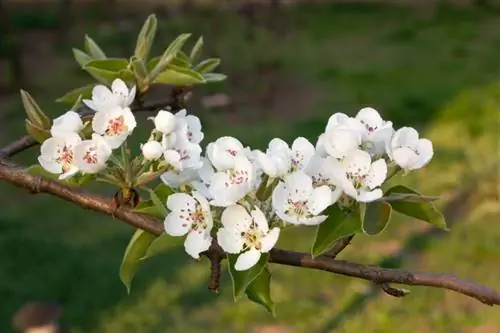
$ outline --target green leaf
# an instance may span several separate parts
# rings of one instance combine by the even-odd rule
[[[148,73],[144,61],[137,59],[138,60],[134,60],[131,64],[131,67],[135,77],[138,82],[142,82],[146,78]]]
[[[212,71],[219,66],[221,61],[220,58],[210,58],[205,60],[204,60],[197,65],[195,66],[194,70],[200,73],[208,73]]]
[[[357,233],[361,231],[361,222],[359,219],[357,214],[348,214],[342,211],[338,205],[331,205],[325,213],[328,217],[325,221],[318,225],[316,232],[315,239],[312,247],[311,254],[314,258],[330,250],[336,241],[344,237]]]
[[[94,59],[102,60],[107,58],[105,54],[95,41],[87,35],[85,35],[85,44],[84,42],[85,51]]]
[[[154,81],[159,74],[164,71],[164,70],[171,62],[177,55],[187,40],[192,34],[181,34],[171,43],[165,51],[156,65],[151,71],[150,76],[149,74],[150,81]]]
[[[158,75],[154,81],[154,83],[173,85],[180,86],[189,86],[206,82],[202,75],[192,70],[171,65],[167,69]]]
[[[269,257],[269,253],[263,253],[260,259],[257,264],[248,270],[244,271],[237,271],[233,268],[239,255],[240,254],[229,254],[227,255],[229,271],[232,280],[233,286],[233,292],[234,300],[236,301],[242,297],[245,291],[250,284],[262,273],[264,269],[267,265]]]
[[[149,248],[144,256],[141,260],[145,260],[157,255],[168,251],[171,250],[172,246],[172,241],[171,237],[167,234],[164,233],[155,239]]]
[[[167,200],[170,195],[174,193],[174,191],[167,185],[163,183],[160,183],[154,190],[155,193],[161,202],[165,205]]]
[[[46,140],[51,137],[50,131],[48,130],[43,129],[33,124],[30,120],[26,119],[25,120],[25,126],[27,133],[39,143],[43,143]]]
[[[86,99],[91,98],[94,85],[90,84],[85,86],[72,90],[56,100],[56,102],[74,105],[77,100],[81,97],[81,99]]]
[[[49,179],[54,180],[58,180],[58,176],[57,174],[53,174],[47,171],[40,165],[36,164],[29,167],[25,170],[30,174],[36,176],[40,176]]]
[[[267,267],[266,267],[259,276],[251,282],[246,290],[246,294],[248,298],[252,301],[261,305],[275,317],[276,317],[276,307],[271,297],[270,288],[271,279],[271,275]]]
[[[143,26],[138,36],[136,44],[135,53],[134,53],[137,58],[144,61],[148,59],[152,44],[154,40],[157,28],[157,17],[153,14],[148,17]]]
[[[363,232],[368,235],[375,235],[381,233],[387,226],[389,222],[391,217],[392,209],[390,204],[384,201],[375,201],[360,205],[360,214],[362,222]]]
[[[85,69],[90,68],[92,68],[114,72],[119,72],[122,70],[127,69],[128,65],[128,61],[126,59],[120,58],[108,58],[110,59],[98,60],[93,60],[85,65],[84,67]]]
[[[92,57],[79,49],[73,48],[72,51],[73,51],[73,55],[75,59],[81,67],[83,67],[92,60]]]
[[[65,183],[72,186],[80,187],[85,185],[96,179],[96,174],[78,173],[63,181]]]
[[[387,190],[383,197],[379,200],[388,201],[399,201],[401,200],[415,202],[429,202],[437,200],[441,198],[437,196],[424,196],[420,194],[414,190],[406,186],[402,185],[395,185]]]
[[[129,242],[124,254],[121,265],[119,275],[122,282],[126,287],[128,294],[130,291],[131,283],[138,268],[140,263],[140,259],[142,258],[153,241],[157,237],[147,232],[139,229],[133,234],[133,235]]]
[[[199,37],[199,38],[193,47],[190,53],[189,58],[192,61],[190,62],[194,62],[199,56],[203,47],[204,42],[203,37]]]
[[[165,215],[162,215],[160,211],[159,212],[152,200],[147,200],[139,203],[133,210],[136,212],[156,217],[161,219],[165,218]]]
[[[166,210],[165,202],[161,200],[155,192],[150,190],[150,196],[153,203],[160,216],[165,217],[168,213],[167,208]]]
[[[446,230],[448,230],[447,227],[445,217],[440,213],[432,202],[418,202],[413,196],[412,198],[395,201],[391,201],[391,205],[394,210],[402,214],[430,223],[439,228]],[[412,189],[402,185],[398,185],[389,189],[383,196],[390,196],[394,193],[420,195],[419,193]]]
[[[29,120],[33,125],[41,129],[50,129],[52,121],[47,117],[33,98],[29,93],[21,89],[20,91],[22,102]]]
[[[189,60],[184,59],[184,58],[179,56],[180,52],[171,62],[170,65],[172,65],[183,68],[191,69],[192,64],[191,63]]]
[[[125,81],[129,82],[134,80],[134,75],[128,68],[128,62],[126,59],[112,58],[114,59],[98,60],[93,60],[83,67],[88,72],[97,80],[102,83],[110,85],[114,79],[119,78],[123,79]]]
[[[219,73],[205,73],[204,75],[203,73],[203,77],[205,81],[206,82],[208,83],[213,82],[219,82],[223,81],[227,79],[227,76],[223,74]]]

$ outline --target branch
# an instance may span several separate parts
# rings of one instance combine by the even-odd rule
[[[474,298],[487,305],[500,305],[500,293],[491,288],[477,284],[449,275],[435,273],[415,272],[398,269],[390,269],[333,259],[324,256],[313,259],[309,254],[274,248],[270,253],[270,262],[277,264],[321,270],[333,273],[367,280],[380,285],[386,285],[390,283],[434,287],[448,289]],[[34,193],[47,193],[74,203],[84,208],[103,213],[119,219],[137,228],[142,229],[155,235],[161,235],[164,231],[162,222],[152,217],[137,213],[127,209],[116,209],[112,204],[111,200],[37,176],[32,175],[11,163],[0,159],[0,179],[20,187],[25,188]],[[223,258],[224,254],[216,243],[207,251],[206,256],[210,253],[219,254]]]
[[[351,242],[354,237],[354,235],[350,235],[350,236],[345,237],[338,240],[333,246],[331,250],[324,254],[326,256],[330,258],[335,259],[339,253],[343,251]]]

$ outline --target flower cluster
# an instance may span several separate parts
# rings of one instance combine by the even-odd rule
[[[326,209],[335,203],[346,209],[358,202],[369,202],[380,199],[383,195],[381,187],[388,177],[388,169],[414,170],[425,166],[433,157],[433,146],[429,140],[420,138],[416,129],[405,127],[395,130],[391,122],[384,120],[374,108],[362,108],[354,118],[339,112],[329,118],[325,130],[314,144],[300,136],[290,144],[279,138],[272,139],[265,151],[255,150],[245,146],[236,138],[225,136],[207,144],[204,155],[200,144],[204,137],[200,119],[182,110],[174,114],[162,109],[152,118],[154,126],[148,141],[141,145],[143,164],[161,171],[160,179],[174,191],[165,202],[167,213],[164,223],[165,232],[172,236],[186,236],[184,246],[187,253],[196,259],[207,250],[215,239],[225,252],[237,255],[235,270],[246,270],[258,263],[262,253],[267,253],[276,245],[281,229],[288,225],[318,225],[327,219]],[[135,96],[135,88],[129,89],[121,80],[115,80],[110,89],[101,85],[94,87],[92,99],[83,101],[88,107],[96,111],[92,121],[93,134],[90,139],[82,140],[80,133],[84,126],[78,114],[71,111],[54,120],[51,131],[52,137],[44,142],[41,148],[40,163],[46,170],[66,178],[78,172],[95,173],[102,171],[113,150],[121,146],[136,127],[136,121],[129,107]]]

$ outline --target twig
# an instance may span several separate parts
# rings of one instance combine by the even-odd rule
[[[491,288],[473,283],[450,275],[435,273],[415,272],[397,269],[390,269],[354,263],[347,261],[332,259],[324,256],[313,259],[309,254],[274,248],[270,253],[270,263],[321,270],[333,273],[367,280],[377,284],[387,284],[391,283],[434,287],[447,289],[474,298],[487,305],[500,305],[500,293]],[[157,235],[163,234],[163,224],[158,220],[150,216],[137,213],[123,208],[116,210],[112,205],[111,200],[70,187],[57,182],[32,175],[9,162],[0,159],[0,179],[20,187],[40,193],[47,193],[76,204],[81,207],[100,212],[107,215],[111,215],[133,226]],[[218,246],[212,246],[207,253],[216,252],[221,258],[225,256]]]
[[[334,244],[331,250],[324,254],[326,256],[330,258],[335,259],[339,253],[343,251],[351,242],[354,237],[354,235],[350,235],[339,240]]]
[[[208,289],[218,294],[219,290],[221,273],[221,262],[224,258],[224,255],[221,255],[221,251],[218,249],[218,245],[215,239],[212,239],[211,249],[216,249],[214,250],[210,250],[203,254],[208,257],[210,261],[211,265],[211,271],[210,280],[209,284]]]
[[[410,291],[405,289],[401,289],[393,287],[392,287],[387,283],[381,283],[380,286],[383,291],[389,295],[395,297],[400,298],[405,296],[410,293]]]

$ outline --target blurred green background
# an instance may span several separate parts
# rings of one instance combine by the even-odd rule
[[[500,224],[500,149],[500,8],[485,1],[424,2],[404,0],[405,6],[368,1],[364,4],[323,2],[316,4],[283,2],[277,7],[265,3],[220,5],[205,7],[192,5],[177,7],[167,1],[118,1],[72,1],[68,2],[7,1],[8,27],[20,43],[23,76],[20,85],[29,91],[52,117],[67,110],[53,101],[66,92],[91,81],[72,59],[71,47],[81,47],[86,32],[111,55],[130,57],[139,27],[150,12],[158,14],[161,29],[156,44],[158,54],[181,31],[203,36],[207,45],[203,55],[223,58],[220,71],[228,75],[228,81],[197,89],[190,103],[190,111],[202,117],[206,134],[205,144],[220,135],[232,135],[255,148],[264,148],[274,136],[290,141],[299,135],[315,140],[334,111],[354,115],[362,106],[373,106],[398,127],[412,125],[434,141],[436,154],[428,168],[394,180],[411,185],[428,195],[442,195],[439,205],[445,210],[452,231],[438,232],[422,222],[396,216],[386,232],[376,237],[359,236],[341,256],[368,264],[445,272],[499,288]],[[207,291],[209,264],[206,258],[196,263],[182,251],[182,240],[172,238],[171,251],[146,262],[136,276],[129,296],[117,277],[121,256],[134,229],[120,222],[45,195],[33,196],[2,182],[0,194],[0,332],[11,332],[11,317],[27,300],[56,299],[64,308],[63,323],[74,332],[118,333],[203,332],[300,333],[305,332],[458,332],[489,333],[500,331],[499,312],[466,297],[442,290],[412,287],[412,293],[404,299],[392,298],[366,282],[315,271],[273,266],[272,293],[278,307],[277,319],[244,298],[234,305],[228,273],[224,269],[221,294],[217,295]],[[12,40],[0,36],[0,142],[4,144],[24,134],[23,111],[18,92],[9,76],[12,70],[6,59],[12,56]],[[278,246],[307,252],[313,239],[313,229],[298,228],[285,232]],[[35,164],[36,148],[15,158],[20,163]],[[224,105],[209,108],[206,97],[225,100]],[[148,125],[136,134],[137,141],[146,139]]]

